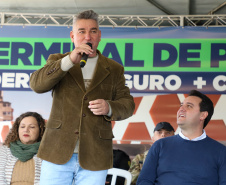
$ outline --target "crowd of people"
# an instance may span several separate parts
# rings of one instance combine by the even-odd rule
[[[72,51],[64,54],[51,54],[48,59],[46,65],[33,73],[30,78],[30,86],[32,90],[38,93],[52,92],[53,101],[50,115],[46,123],[38,112],[27,112],[20,115],[15,121],[6,139],[0,149],[0,185],[29,185],[33,184],[48,185],[99,185],[110,184],[109,178],[106,179],[108,169],[113,167],[128,170],[132,175],[132,185],[226,185],[226,147],[206,135],[205,128],[213,115],[214,107],[210,98],[198,91],[192,90],[181,104],[177,114],[177,124],[180,129],[180,133],[175,135],[175,131],[171,124],[164,120],[156,125],[152,139],[153,143],[148,151],[138,155],[130,162],[129,156],[123,152],[113,149],[112,142],[113,137],[111,121],[117,121],[125,119],[133,115],[135,104],[129,89],[125,84],[124,69],[120,64],[102,55],[97,48],[101,38],[101,33],[98,22],[98,14],[91,10],[87,10],[76,15],[70,37],[75,47]],[[80,67],[80,61],[83,56],[88,56],[87,62]],[[122,156],[126,158],[124,162],[119,160]]]

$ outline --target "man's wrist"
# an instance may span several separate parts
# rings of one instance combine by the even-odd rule
[[[68,71],[71,67],[75,66],[74,65],[71,60],[69,55],[65,56],[63,59],[62,57],[61,64],[61,69],[64,71]]]

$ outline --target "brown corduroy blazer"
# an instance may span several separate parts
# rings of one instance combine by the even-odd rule
[[[112,168],[113,153],[112,142],[113,137],[111,122],[125,119],[132,116],[135,106],[133,98],[130,94],[129,88],[125,86],[124,69],[120,64],[104,56],[98,51],[99,56],[95,72],[91,83],[88,89],[86,91],[84,84],[82,72],[79,64],[75,64],[69,71],[62,71],[61,66],[61,59],[70,53],[50,55],[45,66],[32,74],[30,80],[30,86],[36,93],[43,93],[52,90],[53,103],[49,119],[48,119],[45,132],[39,148],[38,157],[56,164],[63,164],[69,161],[73,153],[77,141],[79,138],[79,161],[82,168],[95,171]],[[89,110],[88,105],[89,101],[97,99],[106,99],[112,108],[112,117],[100,116],[95,115]]]

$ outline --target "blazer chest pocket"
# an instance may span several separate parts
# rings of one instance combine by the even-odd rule
[[[101,87],[99,93],[101,99],[109,100],[113,100],[113,93],[114,95],[113,90],[113,85],[109,84],[101,84]]]
[[[55,120],[50,118],[47,123],[46,128],[53,129],[60,129],[62,125],[62,122],[58,120]]]

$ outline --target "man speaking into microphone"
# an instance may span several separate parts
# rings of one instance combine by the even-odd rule
[[[73,28],[70,34],[71,41],[74,43],[75,49],[69,53],[61,54],[51,54],[48,59],[46,65],[32,74],[30,80],[30,86],[36,93],[44,93],[51,90],[53,99],[51,113],[46,125],[46,129],[38,152],[38,157],[43,158],[40,181],[40,185],[61,185],[72,184],[72,182],[76,185],[104,185],[106,180],[107,170],[113,166],[113,154],[112,141],[113,137],[111,121],[117,121],[125,119],[132,116],[135,106],[133,98],[130,94],[129,88],[125,86],[124,69],[120,64],[102,55],[97,48],[101,38],[101,33],[98,23],[98,14],[91,10],[87,10],[76,15],[73,24]],[[85,66],[80,66],[82,62],[82,56],[88,56]]]

